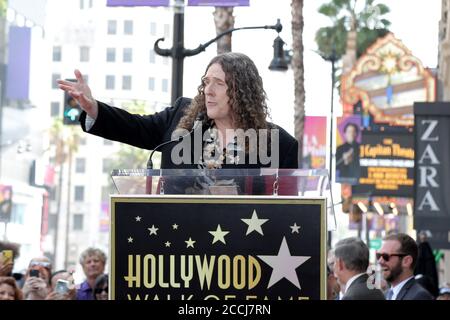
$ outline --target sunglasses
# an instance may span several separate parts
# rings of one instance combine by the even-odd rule
[[[104,290],[107,294],[108,292],[108,286],[104,288],[96,288],[94,291],[95,294],[101,294]]]
[[[383,260],[387,262],[389,261],[391,257],[397,256],[398,257],[402,257],[400,258],[407,256],[407,254],[398,253],[396,254],[378,253],[376,253],[376,260],[380,260],[378,259],[383,258]]]
[[[32,261],[30,264],[30,267],[39,266],[49,269],[51,268],[51,263],[47,262],[36,261]]]

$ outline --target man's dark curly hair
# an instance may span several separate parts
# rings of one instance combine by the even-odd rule
[[[241,53],[228,52],[218,55],[211,60],[206,69],[205,74],[212,64],[218,63],[222,68],[226,77],[225,81],[228,87],[227,92],[229,99],[229,104],[232,111],[235,129],[243,129],[244,131],[248,129],[268,129],[269,125],[266,119],[269,114],[268,108],[266,102],[266,93],[264,90],[262,80],[254,63],[249,57]],[[198,94],[192,101],[190,106],[186,110],[184,115],[180,121],[178,128],[191,130],[195,119],[201,111],[206,115],[205,95],[204,91],[205,85],[203,79],[201,84],[198,88]]]

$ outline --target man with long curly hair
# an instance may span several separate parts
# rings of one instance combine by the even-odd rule
[[[206,168],[210,169],[221,168],[259,168],[263,167],[282,168],[298,168],[298,142],[283,129],[267,121],[268,111],[262,80],[254,63],[248,56],[238,53],[227,53],[216,56],[208,65],[196,95],[193,100],[181,97],[170,107],[156,114],[145,116],[131,114],[121,109],[109,106],[94,99],[79,70],[75,70],[76,82],[58,80],[59,87],[76,99],[84,111],[79,118],[84,131],[108,139],[125,143],[141,148],[152,150],[160,144],[179,136],[183,136],[182,143],[193,137],[194,143],[187,144],[190,149],[182,149],[175,143],[169,144],[161,148],[162,155],[161,168]],[[194,123],[202,118],[201,144],[195,142]]]

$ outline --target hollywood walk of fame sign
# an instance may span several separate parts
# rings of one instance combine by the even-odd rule
[[[167,196],[112,196],[111,235],[111,298],[118,300],[213,300],[236,299],[241,300],[256,299],[283,300],[326,299],[326,200],[322,198],[306,199],[286,197],[215,196],[206,198],[199,196]]]

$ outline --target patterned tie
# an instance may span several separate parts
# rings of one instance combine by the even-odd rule
[[[393,294],[394,294],[393,289],[389,289],[386,295],[386,300],[392,300]]]

